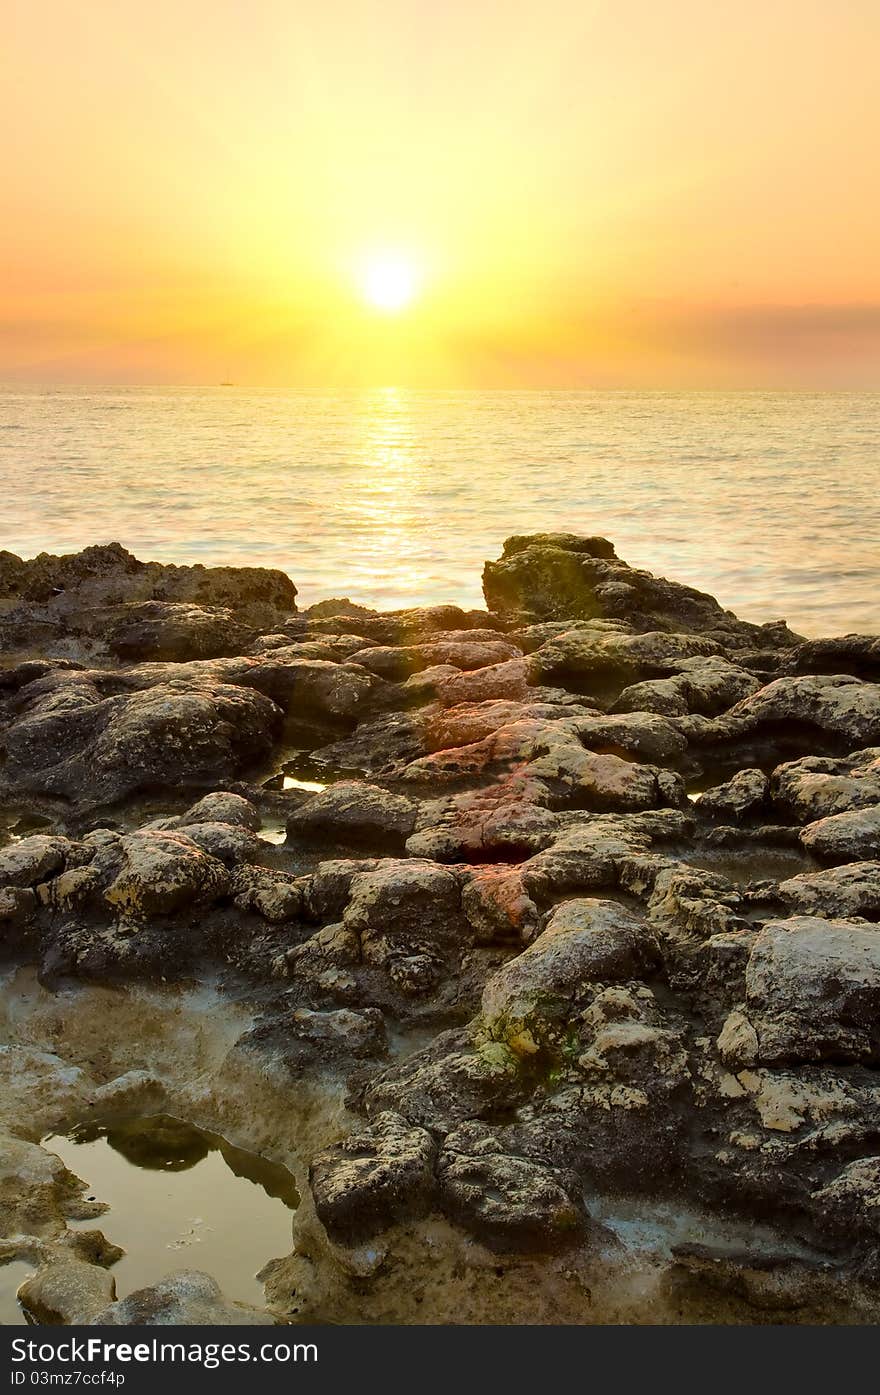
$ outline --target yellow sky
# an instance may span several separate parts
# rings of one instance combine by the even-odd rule
[[[0,208],[0,380],[170,382],[326,386],[387,382],[432,386],[876,386],[880,377],[879,4],[874,0],[320,0],[6,0],[0,67],[0,124],[5,136]],[[388,248],[417,265],[422,292],[400,315],[383,315],[359,296],[357,267]]]

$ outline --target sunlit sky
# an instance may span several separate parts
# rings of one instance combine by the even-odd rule
[[[0,54],[0,118],[4,144],[0,206],[0,381],[235,383],[271,386],[680,387],[862,387],[880,384],[880,86],[877,81],[880,9],[875,0],[248,0],[6,0]]]

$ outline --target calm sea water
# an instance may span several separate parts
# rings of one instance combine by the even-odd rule
[[[627,561],[708,590],[748,619],[785,618],[806,634],[880,629],[880,488],[880,394],[493,392],[418,393],[393,390],[331,395],[214,389],[11,389],[0,391],[0,545],[25,556],[117,539],[143,559],[274,565],[293,576],[303,604],[335,594],[383,607],[442,601],[481,605],[480,569],[511,533],[558,529],[607,535]]]

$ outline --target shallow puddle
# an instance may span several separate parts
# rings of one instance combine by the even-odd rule
[[[290,1253],[292,1213],[300,1202],[292,1176],[285,1168],[233,1147],[219,1136],[163,1114],[102,1124],[83,1124],[66,1136],[52,1135],[43,1140],[44,1146],[61,1157],[66,1166],[89,1185],[88,1196],[106,1202],[110,1208],[98,1221],[72,1222],[72,1228],[89,1229],[98,1225],[110,1241],[125,1248],[127,1254],[111,1268],[120,1298],[175,1271],[197,1269],[212,1274],[228,1297],[262,1306],[265,1295],[255,1275],[269,1259]]]
[[[18,1287],[35,1272],[35,1264],[26,1260],[14,1259],[0,1266],[0,1325],[24,1325],[27,1320],[16,1296]]]

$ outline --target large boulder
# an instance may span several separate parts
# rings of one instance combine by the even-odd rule
[[[411,1125],[390,1111],[377,1117],[369,1128],[325,1149],[313,1158],[309,1172],[309,1180],[318,1216],[332,1237],[345,1241],[363,1238],[386,1228],[391,1224],[424,1213],[432,1201],[435,1190],[434,1165],[438,1148],[427,1129]]]
[[[757,1035],[759,1060],[768,1064],[780,1062],[857,1061],[876,1063],[880,1058],[880,932],[874,926],[807,916],[765,924],[754,945],[746,969],[747,1014]]]
[[[255,690],[205,678],[200,681],[171,680],[132,692],[103,697],[89,684],[78,684],[36,696],[12,722],[5,734],[6,760],[2,767],[2,782],[13,791],[59,796],[86,806],[114,802],[141,789],[163,786],[175,789],[184,783],[212,783],[233,775],[268,754],[280,729],[281,714],[273,702]]]
[[[493,1038],[513,1043],[530,1038],[538,1045],[553,1036],[565,1023],[592,984],[640,978],[659,961],[655,939],[643,921],[613,901],[585,898],[563,902],[551,915],[544,929],[527,949],[508,962],[487,981],[482,1000],[482,1017]]]
[[[6,614],[17,604],[42,605],[50,616],[63,619],[68,626],[93,613],[96,608],[135,602],[154,601],[225,607],[256,623],[295,613],[296,586],[282,571],[253,567],[204,567],[141,562],[117,543],[85,548],[79,553],[56,556],[44,553],[28,561],[7,552],[0,553],[0,598],[7,600]]]
[[[812,822],[847,811],[880,804],[880,751],[874,749],[843,759],[824,757],[806,757],[783,764],[774,770],[772,780],[772,797],[775,805],[802,823]]]
[[[818,738],[846,743],[845,750],[880,743],[880,686],[865,682],[846,674],[811,676],[788,676],[776,679],[744,699],[731,709],[729,717],[749,731],[793,724],[812,728]]]
[[[288,820],[288,831],[293,834],[343,843],[364,843],[385,846],[401,846],[414,828],[417,810],[415,805],[405,797],[359,781],[341,781],[316,794],[305,802]]]
[[[836,862],[861,861],[880,857],[880,803],[864,808],[860,808],[822,818],[807,825],[801,832],[801,841],[807,850],[821,859]]]
[[[717,631],[740,643],[747,641],[769,647],[793,645],[797,640],[781,623],[762,627],[745,625],[704,592],[631,568],[617,557],[608,539],[564,534],[538,534],[512,537],[505,541],[501,560],[484,564],[483,588],[488,608],[510,622],[527,623],[537,621],[575,619],[623,619],[638,629],[700,633]]]
[[[124,917],[133,918],[170,915],[186,907],[209,904],[230,892],[230,881],[226,869],[220,861],[204,852],[197,844],[182,833],[153,830],[140,830],[124,837],[119,845],[123,864],[104,892],[104,900]]]
[[[198,1271],[186,1271],[171,1274],[154,1285],[138,1290],[96,1312],[89,1320],[91,1325],[104,1326],[274,1326],[277,1319],[267,1311],[228,1299],[212,1276]]]

